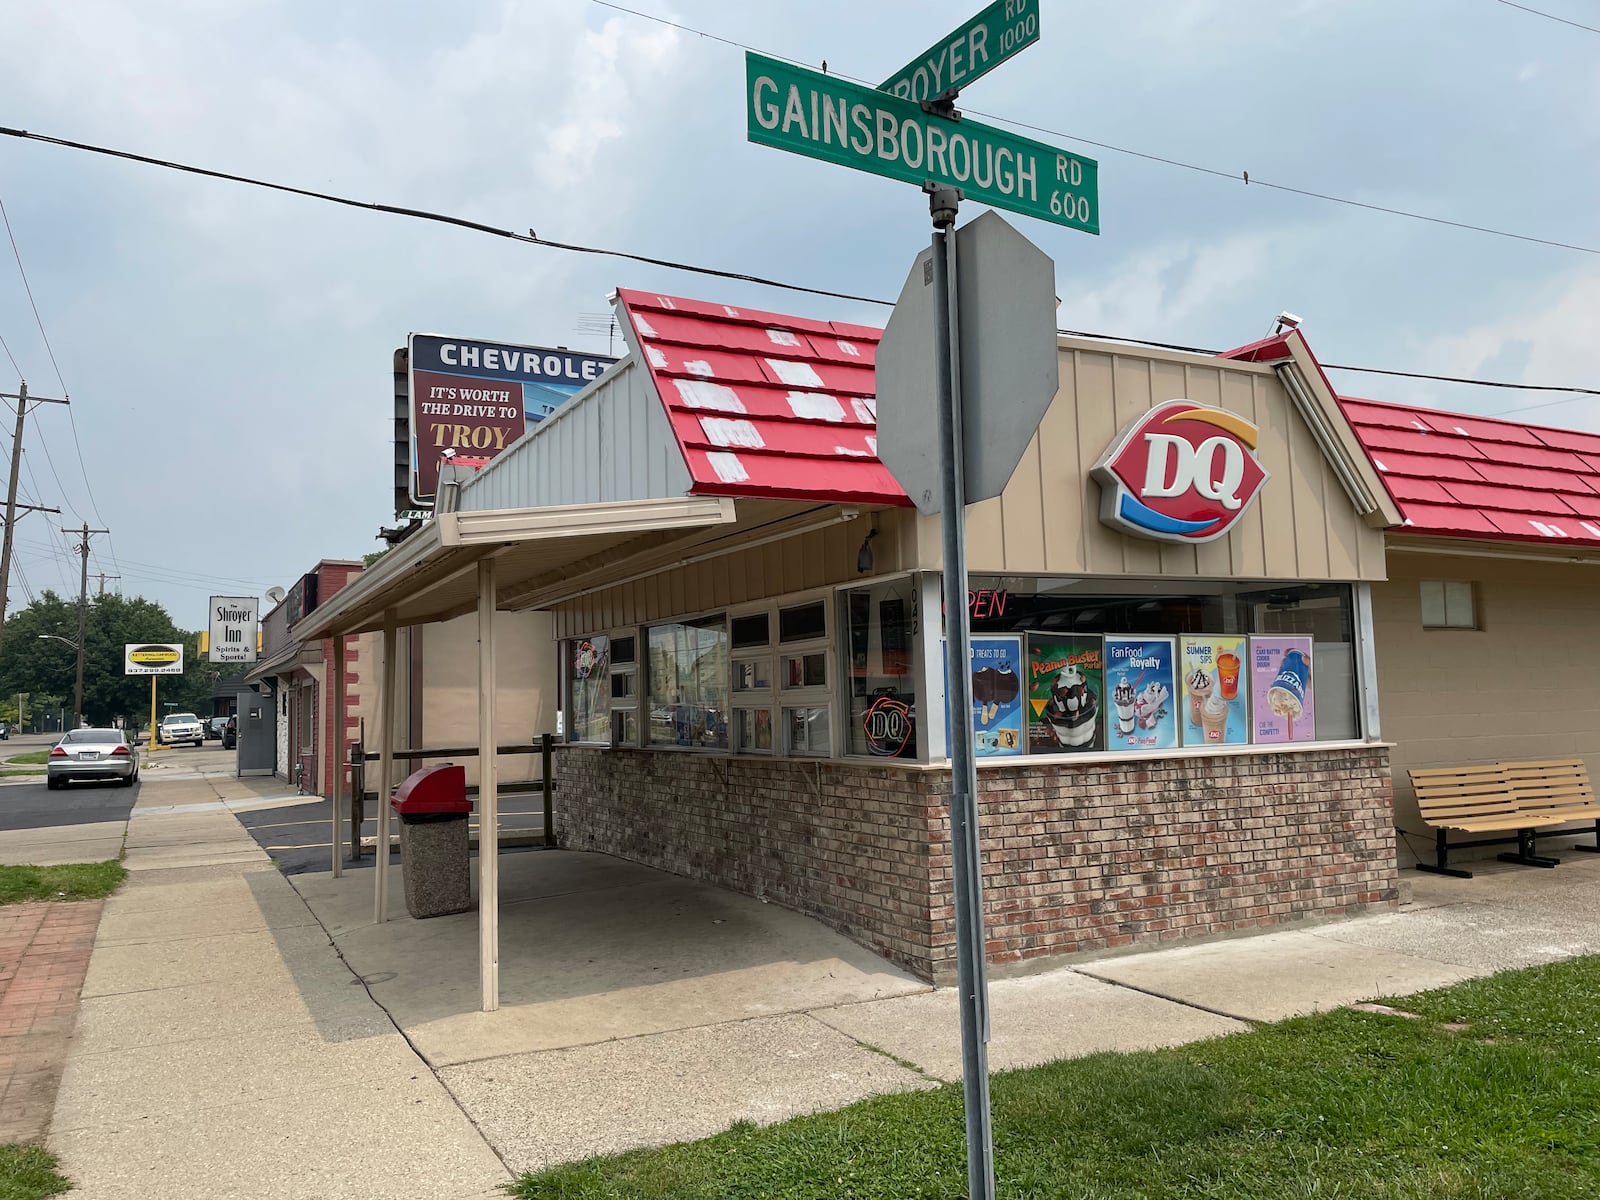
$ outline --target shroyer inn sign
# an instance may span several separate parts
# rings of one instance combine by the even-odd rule
[[[1099,232],[1097,163],[1048,145],[965,119],[955,121],[925,111],[921,103],[749,52],[747,56],[747,125],[749,141],[917,185],[930,181],[957,188],[969,199],[1095,234]]]

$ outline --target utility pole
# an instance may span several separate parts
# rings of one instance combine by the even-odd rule
[[[0,399],[14,400],[16,404],[16,419],[11,454],[3,538],[0,544],[0,638],[3,638],[4,622],[7,609],[10,565],[12,560],[15,517],[18,508],[59,513],[59,509],[17,504],[16,499],[21,468],[22,443],[27,406],[30,400],[36,403],[68,404],[69,400],[34,396],[29,396],[25,381],[20,381],[18,393],[8,394],[0,393]]]
[[[105,585],[107,580],[116,580],[120,579],[120,575],[110,574],[100,572],[94,576],[98,581],[98,596],[103,597],[105,593]]]
[[[81,559],[81,580],[80,589],[76,676],[74,696],[74,729],[82,725],[82,699],[87,625],[88,575],[88,562],[90,551],[90,537],[94,534],[110,534],[108,529],[90,529],[86,523],[78,530],[63,529],[63,533],[81,535],[82,539],[79,548]]]

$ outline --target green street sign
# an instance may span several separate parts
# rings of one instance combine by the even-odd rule
[[[879,90],[913,101],[937,100],[973,82],[1039,39],[1039,0],[995,0],[962,27],[952,32],[879,86]]]
[[[1097,163],[1040,142],[964,119],[954,121],[925,113],[919,103],[747,51],[747,131],[748,141],[918,185],[930,181],[959,189],[967,199],[1095,234],[1099,233]]]

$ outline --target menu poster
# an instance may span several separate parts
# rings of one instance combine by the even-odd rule
[[[1020,637],[995,637],[973,636],[970,641],[973,733],[975,757],[998,757],[1018,755],[1024,753],[1023,730],[1023,702],[1019,672],[1022,664]]]
[[[1241,686],[1248,656],[1245,636],[1187,635],[1180,639],[1182,694],[1182,741],[1185,746],[1240,745],[1249,743],[1248,689]]]
[[[1104,647],[1099,636],[1061,637],[1050,635],[1031,635],[1028,639],[1028,751],[1035,753],[1066,753],[1104,750],[1103,713],[1105,696]]]
[[[1105,637],[1107,687],[1110,692],[1110,704],[1105,708],[1109,748],[1113,750],[1177,748],[1179,701],[1175,668],[1175,645],[1172,638]]]
[[[1249,644],[1254,740],[1258,745],[1313,740],[1315,730],[1312,667],[1313,650],[1311,637],[1250,637]]]

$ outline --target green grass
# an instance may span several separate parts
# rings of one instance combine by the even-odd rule
[[[55,1172],[57,1159],[38,1145],[0,1145],[0,1200],[39,1200],[67,1192],[73,1185]]]
[[[1344,1010],[1170,1050],[1085,1058],[995,1075],[992,1086],[998,1195],[1007,1198],[1168,1200],[1578,1200],[1600,1195],[1600,958],[1588,958],[1504,974],[1390,1002],[1424,1020]],[[601,1158],[524,1176],[509,1189],[524,1200],[757,1200],[952,1198],[966,1196],[961,1091],[949,1085],[934,1091],[890,1096],[765,1128],[742,1124],[707,1140]],[[1446,1022],[1470,1022],[1463,1032],[1444,1030]]]
[[[22,767],[24,768],[6,769],[0,768],[0,777],[19,776],[36,776],[47,773],[47,768],[41,767]]]
[[[126,877],[126,871],[119,861],[113,861],[95,863],[48,866],[0,866],[0,905],[46,900],[82,900],[103,898],[113,893]]]
[[[5,759],[6,764],[19,764],[42,765],[46,764],[48,760],[48,751],[37,751],[15,755]]]

